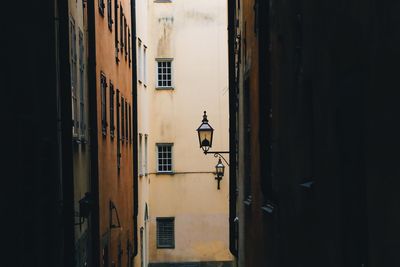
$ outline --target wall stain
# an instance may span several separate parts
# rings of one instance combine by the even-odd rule
[[[162,28],[162,33],[158,41],[157,52],[157,56],[160,57],[164,57],[168,55],[171,51],[171,44],[172,26],[174,21],[174,17],[162,17],[158,19],[158,21]]]
[[[192,19],[200,21],[211,22],[215,21],[215,16],[211,14],[197,11],[195,10],[190,10],[192,11],[187,11],[185,14],[186,17]]]

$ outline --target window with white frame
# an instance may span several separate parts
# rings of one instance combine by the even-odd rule
[[[146,176],[148,173],[148,136],[149,135],[145,134],[144,143],[144,172]]]
[[[144,44],[143,47],[143,83],[145,87],[147,83],[147,48]]]
[[[79,88],[80,96],[79,94],[80,109],[79,107],[80,113],[80,135],[81,139],[85,139],[86,124],[85,123],[85,92],[84,71],[84,44],[83,33],[79,28]]]
[[[157,62],[157,88],[172,88],[172,60],[170,59],[158,59]]]
[[[78,95],[77,66],[77,46],[76,48],[77,38],[74,18],[73,20],[72,16],[70,19],[70,60],[71,82],[71,86],[72,108],[72,127],[73,137],[76,138],[78,137],[79,120],[78,117]]]
[[[143,175],[142,162],[143,161],[142,158],[142,134],[139,134],[138,156],[138,167],[139,175],[141,176]]]
[[[157,171],[161,173],[164,172],[172,172],[172,144],[168,144],[162,143],[164,144],[157,144]]]
[[[140,39],[138,39],[138,81],[141,82],[142,82],[142,74],[143,76],[142,63],[143,59],[142,58],[142,43]]]

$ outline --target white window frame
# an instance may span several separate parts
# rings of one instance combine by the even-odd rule
[[[173,143],[157,143],[156,146],[156,159],[157,173],[173,173]],[[159,154],[159,147],[169,146],[170,148],[170,155],[171,153],[170,161],[171,159],[170,169],[168,170],[160,170],[159,159],[160,161]],[[163,159],[162,157],[161,159]],[[167,157],[166,159],[168,159]]]
[[[142,42],[138,37],[138,79],[139,83],[142,83],[142,78],[143,74],[142,63],[143,60],[142,55]]]
[[[145,134],[144,141],[144,174],[147,175],[148,175],[148,136],[149,135]]]
[[[144,86],[147,86],[147,46],[145,45],[143,45],[143,68],[142,66],[143,72],[143,82]]]
[[[140,132],[139,137],[139,143],[138,147],[139,145],[138,152],[138,168],[139,176],[143,176],[143,169],[142,167],[143,163],[142,165],[143,160],[142,153],[142,135]]]
[[[174,78],[173,59],[171,58],[156,58],[156,62],[155,66],[156,70],[155,69],[156,76],[156,80],[155,78],[156,84],[156,89],[174,89]],[[158,75],[159,77],[158,68],[158,64],[162,62],[170,62],[170,73],[171,77],[170,82],[171,84],[167,86],[159,86],[159,80]]]

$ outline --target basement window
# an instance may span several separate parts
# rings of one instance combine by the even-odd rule
[[[157,218],[157,248],[175,248],[174,231],[174,220],[173,216],[168,218]]]

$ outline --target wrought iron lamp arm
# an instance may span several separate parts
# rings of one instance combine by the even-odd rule
[[[218,156],[222,158],[229,167],[229,164],[227,160],[221,155],[224,154],[228,154],[231,152],[227,151],[204,151],[204,154],[214,154],[214,158],[215,157],[217,158]]]

